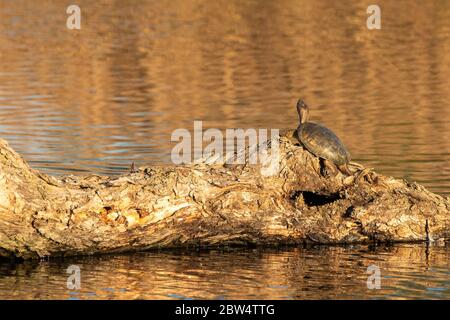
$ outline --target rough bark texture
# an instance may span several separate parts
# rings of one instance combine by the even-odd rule
[[[143,168],[126,176],[111,178],[94,175],[85,177],[67,176],[59,179],[45,175],[31,168],[4,140],[0,140],[0,256],[9,257],[34,258],[127,251],[180,246],[251,245],[273,245],[303,243],[307,242],[328,244],[379,241],[383,242],[410,241],[447,241],[450,237],[450,200],[430,192],[418,184],[379,175],[372,171],[358,169],[353,176],[338,175],[329,177],[322,176],[320,161],[299,145],[293,137],[293,130],[287,130],[279,137],[280,161],[279,171],[273,176],[263,176],[258,165],[209,165],[204,162],[188,166],[158,166]],[[265,145],[272,145],[270,140]]]

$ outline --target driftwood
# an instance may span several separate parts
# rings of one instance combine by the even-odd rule
[[[434,194],[417,184],[380,175],[369,169],[357,168],[352,176],[346,176],[339,172],[335,175],[323,177],[320,160],[302,148],[293,137],[293,130],[286,130],[278,137],[280,156],[279,169],[274,176],[263,176],[258,165],[213,165],[202,163],[184,166],[156,166],[144,168],[124,176],[111,178],[94,175],[84,177],[68,176],[57,178],[45,175],[31,168],[4,140],[0,140],[0,256],[6,257],[35,258],[141,250],[155,248],[198,246],[203,247],[229,245],[276,245],[310,243],[328,244],[378,242],[446,241],[450,238],[450,199]]]

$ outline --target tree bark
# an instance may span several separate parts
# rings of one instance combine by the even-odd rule
[[[32,168],[0,138],[0,257],[36,258],[142,250],[154,248],[197,246],[203,247],[229,245],[277,245],[307,243],[335,244],[344,243],[387,242],[448,241],[450,233],[450,199],[431,193],[418,184],[380,175],[369,169],[358,168],[353,175],[347,176],[337,171],[335,175],[323,177],[322,162],[300,146],[293,136],[294,130],[285,130],[276,140],[279,144],[279,168],[273,176],[262,175],[260,165],[231,165],[209,164],[208,158],[197,164],[182,166],[157,166],[142,168],[137,172],[119,177],[105,177],[94,175],[84,177],[70,176],[59,178],[45,175]],[[263,143],[269,150],[274,140]],[[252,151],[247,149],[246,162]]]

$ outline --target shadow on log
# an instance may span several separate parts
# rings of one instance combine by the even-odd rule
[[[450,239],[450,200],[430,192],[418,184],[383,176],[360,166],[351,177],[338,172],[336,176],[322,177],[320,160],[302,148],[293,136],[294,130],[286,130],[278,137],[259,146],[269,148],[276,141],[279,145],[279,167],[273,175],[262,175],[260,165],[229,165],[209,164],[208,160],[188,166],[156,166],[144,168],[125,176],[111,178],[94,175],[84,177],[70,176],[57,178],[45,175],[31,168],[4,140],[0,140],[0,257],[34,258],[132,251],[159,248],[198,246],[202,247],[232,245],[280,245],[306,243],[336,244],[341,243],[441,241]],[[246,161],[252,151],[246,149]]]

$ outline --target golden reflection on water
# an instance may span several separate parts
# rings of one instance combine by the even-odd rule
[[[193,129],[193,119],[206,121],[204,127],[228,128],[232,127],[295,128],[297,121],[294,105],[299,96],[305,97],[312,107],[312,120],[324,123],[339,134],[356,160],[387,174],[420,182],[435,192],[450,195],[450,3],[445,1],[377,1],[382,9],[382,30],[370,31],[366,28],[366,2],[357,1],[188,1],[79,1],[82,13],[82,30],[69,30],[65,28],[67,1],[21,1],[0,2],[0,136],[8,140],[35,167],[54,174],[94,172],[108,174],[121,174],[134,161],[139,165],[170,162],[170,135],[175,128]]]
[[[21,264],[0,264],[0,299],[218,299],[423,299],[446,299],[450,298],[449,247],[427,247],[423,245],[399,245],[401,246],[372,248],[367,246],[296,248],[281,250],[247,250],[191,252],[150,252],[127,255],[73,258],[62,261],[28,262]],[[66,285],[68,276],[66,270],[70,264],[81,267],[81,289],[69,290]],[[371,264],[379,267],[381,276],[380,289],[371,290],[367,288],[367,269]]]
[[[234,1],[167,1],[78,1],[82,12],[82,30],[68,30],[65,26],[67,1],[18,1],[0,1],[0,137],[5,139],[35,167],[51,174],[85,173],[120,174],[127,170],[132,161],[142,165],[170,162],[171,132],[178,128],[193,129],[193,120],[204,120],[203,128],[296,128],[295,102],[301,95],[312,106],[312,120],[326,124],[343,139],[355,160],[386,174],[419,182],[435,192],[450,196],[450,1],[377,1],[382,11],[382,30],[370,31],[366,28],[366,1]],[[7,298],[289,298],[364,298],[449,297],[449,247],[428,250],[422,246],[397,246],[373,251],[357,247],[342,248],[336,247],[311,250],[212,252],[198,254],[150,253],[12,265],[0,263],[0,298]],[[383,271],[382,290],[367,291],[365,270],[370,263],[379,263]],[[65,288],[68,263],[80,264],[83,282],[81,291],[71,292]]]

